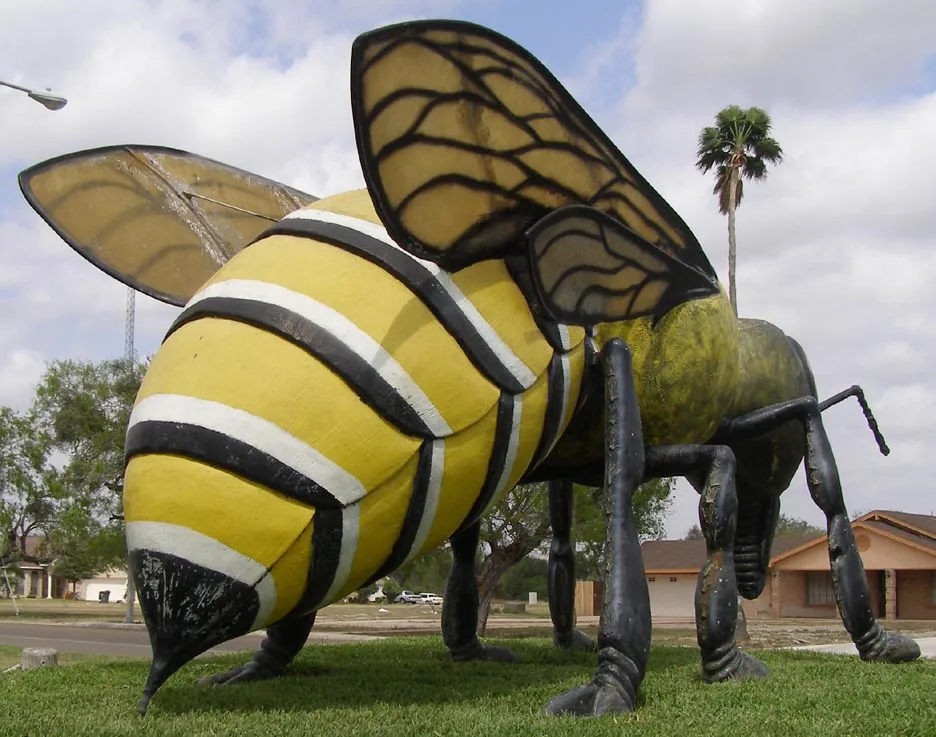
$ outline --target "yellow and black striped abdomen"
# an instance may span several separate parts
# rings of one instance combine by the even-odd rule
[[[260,601],[253,627],[265,626],[298,607],[308,610],[329,603],[445,540],[468,519],[476,517],[547,453],[571,418],[585,364],[582,330],[536,323],[502,261],[484,262],[452,275],[397,248],[379,225],[364,192],[322,200],[286,219],[228,263],[195,296],[171,328],[143,383],[128,431],[125,511],[131,548],[181,558],[255,587]]]

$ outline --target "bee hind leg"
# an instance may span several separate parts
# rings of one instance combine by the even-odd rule
[[[591,637],[575,628],[574,598],[575,594],[575,561],[571,538],[571,524],[573,509],[573,483],[567,480],[551,480],[549,484],[549,513],[553,537],[548,558],[547,582],[549,609],[554,628],[553,641],[556,647],[585,652],[595,650],[595,644]]]
[[[479,594],[475,572],[475,560],[480,538],[480,520],[455,533],[450,539],[453,555],[453,564],[446,586],[442,612],[442,630],[443,640],[453,660],[458,661],[481,660],[491,660],[503,662],[517,662],[517,656],[509,649],[484,645],[477,636],[478,620]]]
[[[612,339],[602,348],[601,361],[604,375],[606,407],[604,505],[609,551],[609,572],[604,593],[598,636],[598,667],[591,682],[556,696],[543,708],[547,714],[591,716],[632,711],[636,705],[637,691],[644,676],[649,655],[651,629],[649,594],[632,508],[633,496],[644,477],[644,452],[640,414],[634,388],[630,350],[622,340]]]
[[[702,679],[707,682],[719,682],[731,679],[762,678],[769,675],[769,670],[763,662],[739,649],[735,636],[738,615],[737,578],[734,557],[735,538],[738,510],[738,501],[735,484],[736,461],[733,451],[725,445],[686,445],[651,446],[647,450],[648,476],[683,476],[701,471],[706,474],[699,505],[700,526],[706,540],[707,558],[699,577],[695,598],[697,638],[702,660]]]
[[[270,626],[260,648],[255,652],[251,661],[246,664],[224,672],[204,677],[199,682],[205,685],[223,685],[271,679],[283,675],[287,667],[303,647],[310,633],[314,623],[316,612],[309,614],[286,618]]]

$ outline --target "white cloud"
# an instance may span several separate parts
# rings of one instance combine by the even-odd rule
[[[929,367],[936,361],[931,320],[936,312],[934,237],[936,222],[929,179],[936,160],[936,84],[925,76],[936,51],[936,40],[926,31],[936,19],[936,6],[923,2],[886,6],[873,2],[678,3],[664,0],[648,4],[636,43],[637,82],[629,94],[600,118],[626,154],[692,227],[723,279],[727,277],[726,221],[717,211],[710,179],[694,169],[697,134],[727,104],[756,105],[769,110],[786,158],[761,184],[749,184],[738,217],[738,288],[740,313],[773,321],[805,346],[823,397],[857,383],[862,384],[893,453],[880,457],[854,400],[825,414],[850,509],[889,507],[928,513],[926,462],[936,441],[936,428],[929,419],[933,402]],[[784,512],[822,522],[800,472],[784,497]],[[679,535],[696,519],[696,494],[682,484],[677,509],[668,526],[670,534]]]
[[[576,47],[579,56],[558,73],[639,169],[689,223],[721,275],[726,278],[726,220],[717,213],[710,180],[694,169],[696,135],[726,103],[767,107],[786,157],[763,184],[750,184],[738,216],[739,300],[742,314],[772,320],[805,345],[824,397],[857,382],[862,384],[894,453],[879,457],[855,401],[826,413],[850,508],[894,507],[929,513],[927,464],[936,440],[929,366],[935,366],[936,256],[930,174],[936,167],[936,90],[926,71],[936,52],[936,4],[922,0],[887,5],[871,0],[763,0],[755,4],[714,0],[704,3],[652,0],[639,18],[625,15],[617,29],[595,28],[595,44]],[[477,4],[456,12],[454,1],[361,0],[234,4],[208,0],[142,0],[24,3],[0,0],[0,47],[6,52],[0,78],[33,86],[50,86],[71,101],[55,114],[10,92],[0,94],[0,173],[9,180],[17,169],[58,154],[93,146],[126,142],[155,143],[190,150],[323,195],[362,185],[348,105],[348,55],[354,33],[389,21],[421,15],[473,17]],[[125,290],[68,250],[7,186],[0,184],[0,305],[8,317],[0,326],[0,404],[23,405],[44,361],[53,358],[101,358],[122,352]],[[138,296],[137,341],[142,353],[153,352],[176,310]],[[783,499],[785,512],[820,522],[800,473]],[[668,530],[680,535],[696,517],[697,495],[683,489]]]

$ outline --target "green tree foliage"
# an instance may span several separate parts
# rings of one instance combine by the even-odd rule
[[[548,510],[548,486],[545,482],[519,486],[505,496],[481,522],[482,557],[477,572],[479,591],[479,631],[483,633],[490,610],[490,606],[502,577],[516,565],[530,556],[545,559],[551,537]],[[578,578],[599,577],[606,555],[606,531],[600,490],[576,487],[573,538],[576,548],[576,574]],[[656,539],[663,536],[665,517],[669,510],[672,480],[652,480],[643,485],[635,496],[634,511],[637,527],[642,539]]]
[[[425,591],[443,594],[452,562],[450,547],[446,545],[406,564],[393,573],[392,576],[399,589],[396,593],[406,590],[416,593]]]
[[[703,540],[704,538],[700,527],[698,523],[694,523],[687,531],[684,536],[682,540]]]
[[[5,562],[21,560],[27,556],[27,538],[31,536],[46,536],[52,527],[63,496],[58,472],[51,463],[52,439],[39,428],[30,413],[20,413],[3,406],[0,410],[0,558]]]
[[[50,364],[40,381],[31,413],[40,432],[49,439],[52,448],[66,459],[58,475],[62,497],[47,531],[48,546],[56,561],[56,572],[74,582],[125,560],[123,528],[120,522],[124,467],[124,439],[131,410],[145,370],[145,364],[120,360],[98,362],[58,361]]]
[[[578,579],[591,580],[603,579],[607,554],[606,545],[605,518],[603,510],[601,489],[581,487],[576,486],[575,519],[573,531],[577,551],[576,562],[576,575]],[[634,497],[634,514],[640,541],[664,539],[665,533],[665,520],[671,508],[674,479],[650,479],[639,488]]]
[[[704,173],[715,170],[716,180],[712,191],[718,198],[720,213],[728,215],[729,251],[729,295],[733,310],[737,315],[736,278],[736,251],[735,212],[743,196],[743,179],[759,181],[767,177],[767,163],[776,165],[782,162],[783,152],[781,146],[770,134],[772,122],[769,115],[762,109],[755,107],[743,109],[735,104],[724,108],[716,116],[715,126],[705,127],[699,135],[696,166]]]
[[[775,533],[775,537],[780,537],[805,534],[811,534],[820,535],[825,534],[825,530],[804,520],[781,513],[778,518]],[[698,524],[693,524],[686,533],[683,539],[688,540],[704,539],[700,528]]]

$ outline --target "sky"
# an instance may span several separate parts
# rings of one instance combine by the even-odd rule
[[[722,279],[727,279],[727,227],[711,192],[713,182],[694,168],[698,132],[727,104],[767,109],[786,156],[762,183],[747,185],[737,224],[739,313],[773,322],[805,346],[823,398],[858,382],[863,387],[893,452],[881,457],[854,399],[824,413],[850,512],[887,509],[936,514],[929,459],[936,450],[936,296],[936,217],[932,179],[936,162],[936,7],[930,0],[824,0],[654,0],[610,3],[605,0],[274,0],[232,3],[219,0],[34,0],[0,0],[0,79],[68,97],[67,107],[52,113],[20,93],[0,86],[0,406],[26,407],[47,361],[59,359],[101,360],[123,354],[126,290],[68,249],[25,203],[15,182],[18,171],[52,156],[96,146],[126,143],[164,144],[220,160],[322,196],[364,186],[352,137],[348,88],[350,43],[358,33],[392,22],[427,17],[473,20],[509,36],[540,58],[692,228]],[[152,354],[178,310],[138,295],[135,340],[139,354]],[[697,519],[697,495],[680,482],[666,529],[670,537],[681,537]],[[800,472],[782,499],[784,513],[823,525]]]

